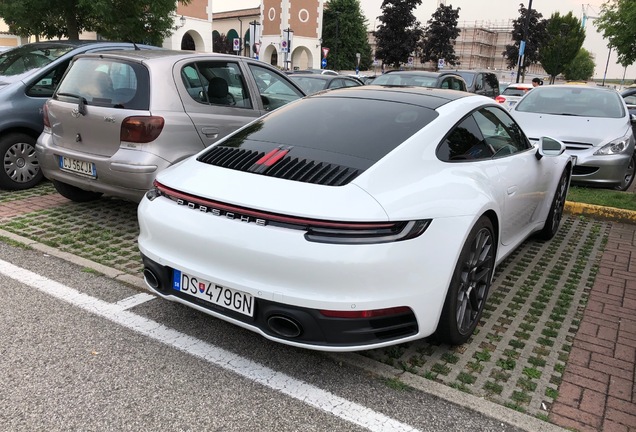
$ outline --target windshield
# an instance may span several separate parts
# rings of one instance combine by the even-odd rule
[[[40,68],[50,63],[73,49],[73,46],[47,45],[26,45],[0,53],[0,75],[9,76],[22,74],[31,70]]]
[[[320,78],[318,78],[303,76],[290,75],[290,78],[294,81],[304,90],[306,94],[312,94],[324,89],[326,87],[327,81]]]
[[[527,94],[516,106],[516,111],[546,114],[606,118],[622,118],[625,114],[619,93],[602,89],[579,87],[553,87],[537,87]]]
[[[503,91],[502,95],[515,96],[522,96],[526,94],[529,90],[532,90],[529,88],[524,88],[508,87]]]
[[[403,74],[389,73],[387,74],[381,75],[374,79],[373,84],[376,85],[411,86],[428,87],[436,87],[438,78],[413,74]]]

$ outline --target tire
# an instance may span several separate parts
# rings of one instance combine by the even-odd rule
[[[623,180],[621,184],[615,187],[615,190],[624,191],[628,190],[634,180],[634,176],[636,171],[636,152],[632,157],[625,173],[624,172]]]
[[[22,190],[32,188],[42,180],[43,176],[35,152],[35,147],[36,139],[27,134],[21,133],[10,133],[0,139],[0,159],[2,162],[2,169],[0,169],[0,188],[8,190]]]
[[[93,201],[98,199],[104,194],[97,192],[87,191],[71,185],[55,180],[53,180],[53,184],[58,193],[68,199],[75,202],[80,202],[78,203]]]
[[[496,239],[492,223],[487,217],[482,216],[472,229],[463,247],[454,271],[437,328],[434,336],[438,341],[452,345],[459,345],[465,343],[473,333],[481,317],[491,284],[495,265]]]
[[[550,240],[555,236],[558,230],[563,213],[569,185],[569,171],[566,169],[559,180],[547,219],[542,230],[537,233],[536,237],[542,240]]]

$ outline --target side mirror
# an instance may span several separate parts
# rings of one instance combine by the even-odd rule
[[[548,137],[541,137],[539,141],[538,147],[536,156],[539,161],[543,156],[550,157],[555,157],[560,155],[564,153],[566,149],[565,144],[555,139]]]
[[[631,114],[630,116],[630,120],[632,124],[636,124],[636,116],[635,114]]]

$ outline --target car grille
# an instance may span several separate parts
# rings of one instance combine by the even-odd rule
[[[567,141],[562,142],[566,145],[566,149],[571,150],[584,150],[593,147],[593,144],[589,143]]]
[[[197,159],[201,162],[225,168],[253,173],[295,181],[332,186],[341,186],[347,184],[360,174],[360,170],[335,164],[320,162],[288,156],[284,157],[279,161],[263,170],[261,166],[257,166],[256,162],[264,156],[265,152],[222,146],[217,146]]]
[[[575,165],[572,172],[573,175],[588,175],[593,174],[598,171],[599,168],[597,167],[583,166]]]

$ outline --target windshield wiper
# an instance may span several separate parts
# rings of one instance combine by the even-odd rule
[[[78,111],[81,115],[85,116],[87,112],[86,110],[86,106],[88,102],[85,97],[72,93],[62,92],[55,94],[56,98],[57,96],[72,97],[78,99]]]

